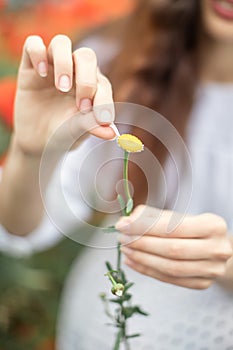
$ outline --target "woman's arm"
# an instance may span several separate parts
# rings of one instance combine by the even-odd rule
[[[114,119],[114,113],[111,84],[98,70],[95,52],[88,48],[80,48],[72,52],[72,45],[70,39],[63,35],[57,35],[52,40],[47,49],[39,36],[31,36],[25,41],[18,77],[18,85],[15,103],[15,126],[7,161],[3,171],[0,189],[0,219],[2,224],[9,232],[20,235],[27,234],[38,225],[43,213],[43,207],[40,193],[39,180],[39,170],[41,158],[46,144],[51,146],[46,148],[49,156],[48,168],[43,176],[44,183],[43,187],[47,185],[55,167],[62,155],[72,147],[77,147],[85,134],[92,134],[101,138],[110,139],[116,136],[110,125]]]
[[[2,179],[0,185],[0,223],[11,233],[15,233],[22,235],[26,234],[32,231],[39,223],[43,214],[43,210],[39,185],[39,172],[40,158],[29,155],[25,155],[15,143],[13,135],[8,155],[8,156],[2,175]]]

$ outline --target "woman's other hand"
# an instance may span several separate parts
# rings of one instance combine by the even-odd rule
[[[124,217],[119,220],[116,227],[122,233],[119,238],[122,245],[122,251],[126,256],[126,264],[133,269],[139,272],[164,282],[195,289],[205,289],[209,287],[216,278],[223,276],[226,272],[226,265],[227,261],[232,255],[232,249],[230,241],[227,235],[227,229],[225,221],[220,217],[216,215],[208,213],[195,216],[185,216],[176,227],[169,232],[168,231],[173,212],[169,211],[163,211],[150,207],[141,205],[137,207],[129,217]]]

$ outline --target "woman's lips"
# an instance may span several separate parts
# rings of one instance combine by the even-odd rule
[[[215,12],[220,16],[225,19],[232,20],[233,20],[233,0],[211,0],[212,5]]]

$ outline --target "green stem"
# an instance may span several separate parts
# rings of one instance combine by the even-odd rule
[[[117,283],[111,274],[111,272],[107,272],[106,274],[110,280],[113,286],[115,286]]]
[[[120,271],[121,269],[121,251],[120,249],[121,245],[122,244],[118,243],[117,248],[117,270]]]
[[[123,173],[124,185],[125,193],[127,197],[128,200],[132,198],[131,197],[128,184],[128,167],[129,153],[126,151],[124,151],[124,169]],[[117,250],[117,270],[120,271],[121,269],[121,252],[120,247],[121,245],[122,244],[118,243]]]
[[[126,320],[124,316],[123,317],[123,313],[122,315],[123,319],[122,324],[122,340],[125,346],[125,350],[130,350],[130,348],[128,340],[126,336]],[[122,313],[122,309],[121,312]]]
[[[121,331],[118,332],[115,343],[114,350],[118,350],[120,347],[121,341],[125,346],[125,350],[130,350],[130,346],[127,338],[126,329],[126,321],[127,321],[123,313],[123,305],[124,301],[121,302],[119,311],[120,315],[120,325]],[[132,199],[131,196],[129,188],[128,177],[128,166],[129,154],[126,150],[124,153],[124,166],[123,175],[124,185],[125,195],[127,199],[127,203],[128,205],[128,201]],[[119,274],[120,278],[122,273],[121,266],[121,252],[120,248],[122,244],[118,243],[117,248],[117,270]],[[109,271],[108,276],[109,278],[114,285],[114,281],[115,282],[110,272]],[[123,206],[123,211],[126,216],[130,214],[131,213],[126,211]],[[123,198],[122,201],[118,199],[120,203],[123,201],[123,205],[124,207],[124,203]]]
[[[131,197],[128,184],[128,167],[129,153],[126,151],[124,151],[124,171],[123,175],[124,179],[124,185],[125,191],[127,198],[127,199],[131,199]]]

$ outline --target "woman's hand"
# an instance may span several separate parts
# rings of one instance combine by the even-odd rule
[[[80,48],[72,53],[72,44],[69,38],[63,35],[57,35],[52,40],[47,49],[39,36],[31,36],[27,38],[24,47],[18,77],[18,86],[15,104],[15,123],[14,136],[15,142],[20,149],[27,154],[40,156],[45,145],[60,125],[65,125],[58,141],[59,146],[68,144],[78,138],[87,131],[99,137],[107,139],[112,139],[116,135],[109,126],[114,119],[114,112],[111,83],[98,71],[97,59],[94,51],[88,48]],[[93,105],[94,111],[89,113],[78,113],[79,111],[88,112]]]
[[[80,48],[73,52],[70,39],[63,35],[57,35],[52,40],[47,49],[39,36],[31,36],[27,38],[23,49],[23,53],[18,75],[18,84],[15,103],[15,119],[13,136],[4,168],[0,188],[0,222],[9,232],[21,235],[25,235],[37,227],[41,220],[44,210],[41,195],[41,183],[45,190],[55,167],[61,156],[79,143],[88,132],[105,139],[112,139],[116,134],[110,126],[114,119],[114,107],[110,82],[99,72],[95,53],[90,48]],[[40,161],[46,145],[46,164],[43,168],[43,181],[39,178],[40,170]]]
[[[159,280],[165,282],[189,288],[200,289],[207,289],[213,282],[217,278],[224,275],[226,271],[226,262],[232,255],[232,249],[230,240],[227,236],[227,229],[225,221],[220,217],[213,214],[207,213],[196,216],[185,216],[176,227],[169,233],[168,229],[171,224],[171,219],[174,213],[170,211],[163,211],[150,207],[141,205],[137,207],[129,217],[124,217],[119,220],[116,226],[117,229],[122,232],[119,239],[122,244],[122,252],[126,255],[126,259],[125,263],[130,267],[139,272]]]

